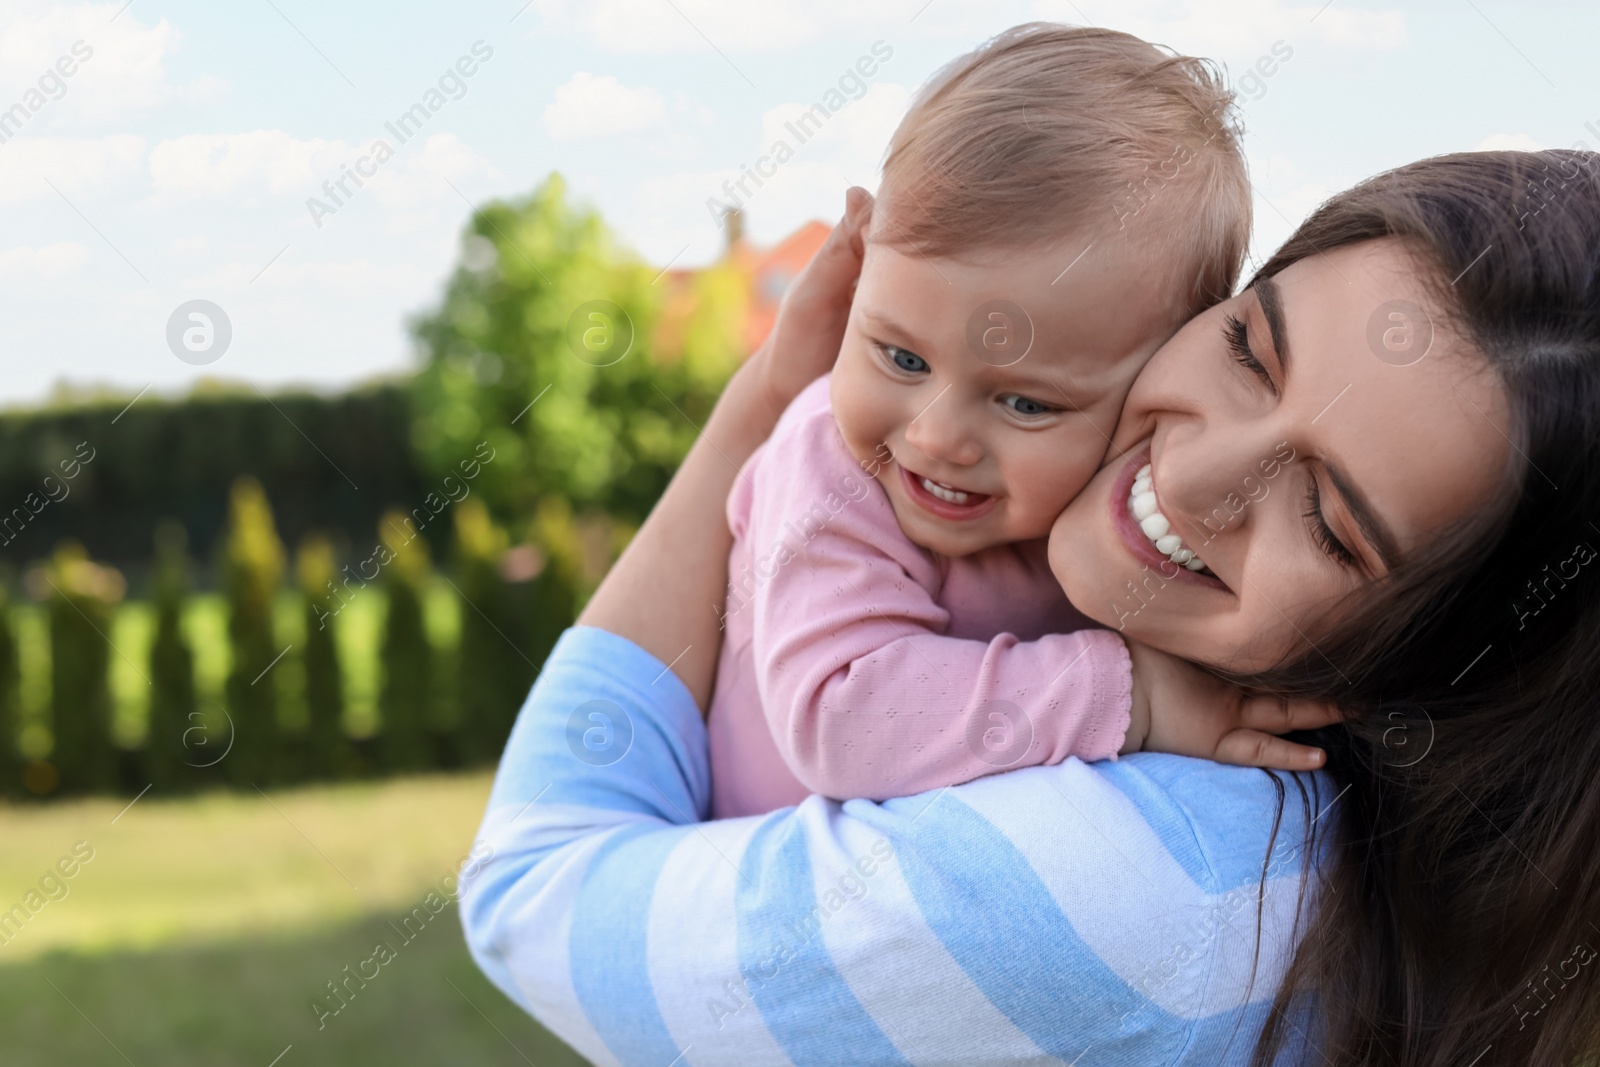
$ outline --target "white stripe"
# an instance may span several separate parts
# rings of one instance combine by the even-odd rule
[[[699,823],[696,832],[688,833],[666,858],[651,901],[647,940],[650,979],[662,1017],[677,1047],[687,1050],[679,1063],[702,1067],[745,1067],[753,1063],[786,1067],[791,1062],[744,991],[739,966],[736,896],[740,876],[738,866],[763,817]]]
[[[1077,933],[1110,969],[1164,1010],[1191,1019],[1241,1005],[1245,1000],[1257,925],[1253,886],[1230,895],[1207,893],[1174,858],[1132,801],[1091,767],[1074,758],[1054,767],[1033,768],[1005,776],[1009,781],[983,780],[964,786],[959,798],[983,815],[1025,856]],[[1269,879],[1262,931],[1265,945],[1284,944],[1299,882],[1291,877]],[[1263,950],[1253,995],[1276,989],[1286,960],[1283,953]],[[1030,786],[1031,799],[1018,795],[1023,782]]]
[[[868,1013],[909,1062],[943,1064],[993,1062],[1021,1065],[1061,1065],[1062,1061],[1045,1053],[984,996],[925,922],[896,861],[880,862],[872,847],[883,848],[881,833],[862,822],[834,816],[838,809],[814,798],[801,805],[798,812],[808,831],[818,903],[845,898],[838,910],[826,909],[819,933],[834,963]]]
[[[615,831],[608,831],[584,838],[545,857],[543,864],[558,864],[560,869],[534,896],[526,897],[520,884],[511,886],[501,904],[509,909],[493,923],[498,936],[517,941],[506,954],[508,965],[522,995],[542,1023],[598,1067],[623,1067],[591,1024],[572,985],[568,947],[574,906],[588,866]],[[515,808],[489,812],[484,824],[500,823],[500,829],[479,835],[494,848],[496,857],[513,855],[527,847],[518,840],[542,835],[543,829],[529,820],[513,825],[504,825],[517,814]],[[591,823],[614,817],[615,812],[591,812]],[[485,877],[492,869],[493,858],[479,875]]]

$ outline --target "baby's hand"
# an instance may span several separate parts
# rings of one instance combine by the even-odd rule
[[[1318,769],[1325,761],[1323,750],[1287,741],[1275,734],[1324,726],[1340,720],[1333,707],[1309,701],[1285,701],[1271,697],[1247,697],[1235,687],[1204,672],[1188,662],[1135,641],[1127,641],[1133,670],[1133,709],[1124,753],[1138,750],[1166,752],[1240,765],[1293,771]]]

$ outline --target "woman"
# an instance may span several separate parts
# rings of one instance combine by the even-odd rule
[[[832,361],[859,253],[860,198],[787,303],[771,341],[739,372],[670,490],[547,665],[511,737],[480,836],[494,855],[463,893],[463,917],[476,960],[502,988],[597,1063],[1474,1063],[1569,1063],[1600,1044],[1594,944],[1600,944],[1600,723],[1594,718],[1600,609],[1591,581],[1600,499],[1600,179],[1593,154],[1480,153],[1414,163],[1336,197],[1306,222],[1242,294],[1196,317],[1151,361],[1130,395],[1107,466],[1063,516],[1051,543],[1056,573],[1077,606],[1129,636],[1272,692],[1337,702],[1349,722],[1323,732],[1329,771],[1291,783],[1261,772],[1144,752],[1113,763],[1033,768],[887,803],[809,801],[765,818],[697,823],[708,797],[704,728],[728,544],[720,509],[736,471],[798,390]],[[1201,538],[1216,581],[1151,580],[1147,557],[1122,520],[1128,476],[1148,455],[1163,513]]]

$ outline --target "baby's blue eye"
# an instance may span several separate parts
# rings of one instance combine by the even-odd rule
[[[1014,394],[1009,397],[1001,397],[999,401],[1016,413],[1025,416],[1037,416],[1051,411],[1050,405],[1044,405],[1028,397],[1020,397]]]
[[[907,350],[892,345],[885,347],[885,351],[898,369],[910,373],[922,373],[929,370],[929,365],[923,358]]]
[[[1012,394],[1002,398],[1002,402],[1016,414],[1026,417],[1036,417],[1048,413],[1054,409],[1049,406],[1030,398]]]

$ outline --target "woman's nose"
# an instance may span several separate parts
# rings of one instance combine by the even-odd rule
[[[1251,491],[1260,479],[1259,463],[1275,460],[1274,446],[1247,435],[1206,435],[1187,441],[1169,441],[1160,456],[1153,457],[1155,489],[1164,512],[1183,537],[1209,539],[1242,524],[1249,509],[1245,505],[1257,494]]]

